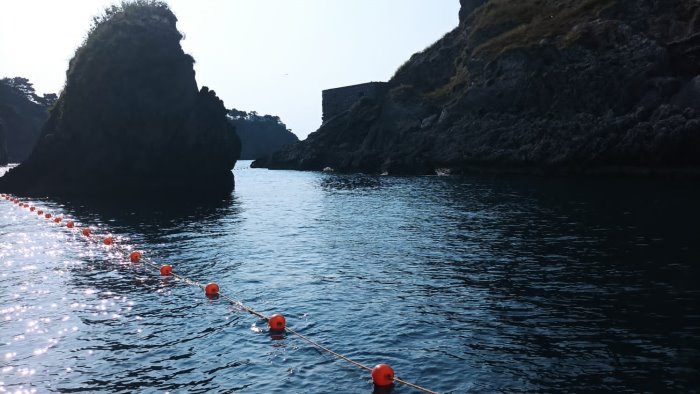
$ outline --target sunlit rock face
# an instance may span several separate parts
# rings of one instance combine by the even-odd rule
[[[700,77],[700,6],[684,0],[653,1],[645,0],[461,0],[460,25],[421,53],[414,54],[394,75],[384,96],[373,99],[360,99],[347,111],[324,122],[320,129],[298,144],[254,163],[258,167],[318,170],[329,167],[338,171],[400,174],[422,174],[494,171],[549,173],[648,172],[700,173]]]
[[[182,36],[176,27],[176,17],[163,2],[137,1],[108,9],[104,16],[97,19],[86,40],[69,63],[66,84],[44,127],[36,148],[27,160],[0,180],[0,189],[24,194],[43,195],[80,193],[98,195],[186,192],[197,194],[228,192],[233,188],[232,169],[240,153],[240,142],[232,126],[227,122],[225,106],[212,90],[197,87],[192,57],[184,53],[180,45]]]

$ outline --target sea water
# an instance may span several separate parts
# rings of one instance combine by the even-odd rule
[[[700,348],[700,215],[698,182],[639,178],[552,178],[519,176],[391,177],[251,169],[246,161],[235,167],[236,188],[229,198],[211,201],[149,198],[135,194],[133,201],[83,201],[56,199],[22,199],[59,216],[92,226],[94,239],[110,233],[125,248],[139,250],[154,264],[172,264],[175,272],[202,283],[218,282],[221,292],[267,315],[282,312],[289,326],[330,348],[368,366],[388,362],[401,378],[440,392],[698,392]],[[373,393],[369,373],[319,350],[292,335],[269,335],[265,322],[224,299],[207,299],[199,288],[127,261],[124,256],[4,200],[0,201],[0,392],[152,392]],[[397,384],[393,393],[417,392]]]

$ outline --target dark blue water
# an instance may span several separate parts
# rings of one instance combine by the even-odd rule
[[[201,282],[218,281],[223,292],[264,313],[284,312],[291,327],[364,364],[390,363],[400,377],[440,392],[699,392],[700,382],[700,209],[697,182],[632,179],[550,179],[526,177],[414,177],[404,178],[257,170],[242,161],[235,170],[237,189],[225,200],[203,202],[149,199],[136,195],[137,202],[26,201],[92,226],[95,234],[112,233],[120,244],[141,250],[156,263],[172,263],[176,271]],[[221,299],[209,300],[195,287],[132,264],[110,251],[3,200],[0,212],[0,392],[137,392],[372,393],[370,374],[319,351],[291,335],[281,339],[268,335],[264,322]],[[412,389],[397,385],[394,393],[413,393]]]

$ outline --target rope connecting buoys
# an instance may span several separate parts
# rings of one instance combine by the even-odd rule
[[[205,295],[210,298],[218,296],[219,294],[220,289],[218,284],[212,282],[212,283],[207,284],[205,287]]]
[[[140,262],[141,257],[141,253],[137,251],[134,251],[130,253],[129,257],[131,262],[135,264]]]
[[[286,327],[286,320],[283,315],[279,314],[273,314],[266,320],[268,320],[268,324],[270,331],[277,332],[284,332]]]
[[[166,265],[162,265],[160,269],[160,275],[163,276],[171,276],[172,274],[172,266],[168,264],[164,264]]]
[[[136,263],[142,262],[146,266],[160,271],[161,276],[174,276],[185,283],[203,288],[207,297],[212,298],[221,297],[251,314],[267,321],[271,333],[288,333],[294,335],[313,346],[357,367],[370,371],[373,382],[380,392],[391,389],[392,384],[396,382],[426,393],[433,394],[438,394],[426,388],[409,382],[396,377],[392,368],[386,364],[379,364],[372,368],[346,357],[307,337],[295,330],[286,326],[286,320],[283,315],[277,313],[268,317],[248,307],[241,302],[221,293],[217,283],[209,283],[205,286],[184,276],[174,273],[171,265],[165,264],[159,267],[146,259],[142,260],[141,252],[137,251],[128,252],[124,247],[115,246],[115,250],[128,255],[131,262]],[[91,232],[90,227],[84,227],[82,233],[88,241],[100,244],[100,237],[90,238]],[[109,235],[101,240],[106,245],[112,245],[114,241],[113,236]],[[0,197],[18,204],[19,200],[7,195],[0,195]],[[73,229],[75,225],[73,221],[67,219],[66,224],[67,229]],[[23,202],[23,207],[28,207],[31,213],[37,208]],[[61,217],[55,217],[53,222],[60,223]],[[44,210],[38,210],[37,214],[42,215]],[[46,213],[46,219],[50,218],[52,214]],[[272,338],[279,338],[274,334]]]
[[[374,384],[378,386],[389,386],[393,384],[394,378],[394,371],[389,365],[385,364],[379,364],[372,368],[371,374]]]

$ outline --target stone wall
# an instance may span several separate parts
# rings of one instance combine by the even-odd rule
[[[371,82],[367,83],[325,90],[322,92],[323,122],[327,121],[333,117],[346,111],[361,98],[366,97],[372,99],[376,99],[382,96],[386,91],[387,82]]]

